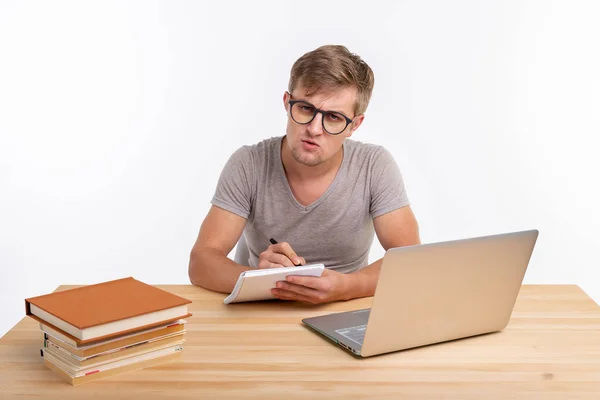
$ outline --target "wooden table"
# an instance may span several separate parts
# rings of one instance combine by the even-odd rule
[[[301,318],[340,311],[369,307],[372,299],[368,298],[319,306],[312,306],[287,302],[250,303],[225,306],[221,300],[226,296],[189,285],[162,285],[161,288],[193,300],[182,360],[73,387],[61,380],[43,365],[39,353],[42,337],[38,324],[26,316],[0,340],[0,399],[25,398],[85,399],[94,396],[101,398],[151,399],[155,398],[226,399],[240,398],[285,399],[297,398],[308,399],[329,397],[359,399],[365,398],[478,399],[600,399],[600,307],[577,286],[561,285],[523,286],[510,323],[503,332],[359,360],[301,325]],[[61,286],[56,290],[63,290],[74,286]]]

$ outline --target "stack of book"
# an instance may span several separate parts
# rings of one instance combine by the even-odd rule
[[[186,307],[191,301],[129,277],[25,299],[26,314],[39,322],[44,337],[41,353],[45,365],[69,383],[75,385],[126,372],[165,363],[181,357],[183,349],[186,318],[191,317]]]

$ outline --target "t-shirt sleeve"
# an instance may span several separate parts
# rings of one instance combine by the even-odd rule
[[[253,207],[254,167],[251,151],[246,147],[241,147],[232,154],[226,163],[221,172],[214,195],[211,201],[212,204],[247,219],[250,215]]]
[[[391,153],[383,147],[379,147],[374,155],[371,178],[371,191],[370,212],[372,219],[397,209],[410,205],[403,178],[398,166]]]

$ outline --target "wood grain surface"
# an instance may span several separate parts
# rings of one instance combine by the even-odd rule
[[[600,399],[600,307],[576,285],[523,285],[508,327],[502,332],[363,359],[356,358],[303,326],[301,318],[336,312],[369,307],[372,299],[368,298],[317,306],[278,301],[223,305],[224,295],[190,285],[156,285],[161,288],[192,300],[182,357],[176,361],[72,387],[43,365],[39,350],[42,345],[42,335],[36,322],[26,316],[0,340],[0,399],[72,399],[101,398],[154,399],[158,398],[221,399],[309,399],[329,397],[351,399],[375,398],[406,399]],[[56,290],[65,290],[76,286],[61,286]]]

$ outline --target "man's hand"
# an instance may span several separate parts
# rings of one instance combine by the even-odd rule
[[[277,298],[284,300],[294,300],[316,304],[330,302],[340,300],[347,300],[349,284],[349,276],[329,269],[325,269],[320,277],[302,276],[288,276],[286,281],[277,282],[276,288],[272,289],[272,294]]]
[[[259,255],[258,269],[272,268],[291,267],[298,265],[305,265],[306,263],[305,259],[298,256],[289,244],[285,242],[270,245],[264,252]]]

